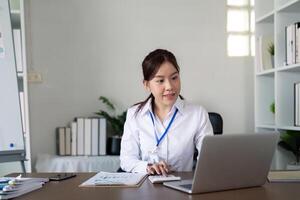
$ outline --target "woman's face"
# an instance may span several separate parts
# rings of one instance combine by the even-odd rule
[[[164,62],[160,67],[158,71],[155,75],[154,78],[149,81],[144,81],[144,85],[147,90],[152,93],[155,99],[155,105],[160,107],[158,108],[171,108],[174,104],[177,99],[178,95],[179,97],[181,87],[180,78],[179,74],[175,67],[169,62]]]

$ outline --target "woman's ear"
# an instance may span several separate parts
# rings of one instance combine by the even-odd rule
[[[143,80],[143,84],[146,91],[151,92],[149,85],[149,81]]]

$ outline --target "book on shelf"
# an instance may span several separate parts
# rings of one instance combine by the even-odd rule
[[[84,155],[90,156],[91,154],[92,147],[91,146],[91,136],[92,132],[91,127],[91,119],[89,118],[84,118]]]
[[[106,119],[104,118],[99,118],[99,155],[106,155],[106,151],[107,137],[106,123]]]
[[[300,22],[298,22],[295,24],[296,28],[296,35],[295,33],[296,37],[296,44],[295,49],[296,53],[296,57],[295,60],[296,58],[295,62],[298,63],[300,63]]]
[[[300,81],[299,83],[295,83],[294,86],[294,125],[296,126],[300,126]]]
[[[300,171],[297,171],[292,170],[288,171],[270,171],[268,175],[268,178],[269,182],[300,182]]]
[[[85,139],[84,134],[84,118],[77,118],[77,155],[84,155],[84,137]]]
[[[67,127],[65,127],[65,155],[71,155],[71,128]]]
[[[58,127],[56,130],[56,141],[57,151],[57,155],[65,155],[66,153],[65,149],[66,145],[65,138],[66,138],[65,133],[65,127]]]
[[[145,180],[148,175],[145,173],[126,173],[124,172],[120,173],[100,172],[95,175],[78,186],[81,187],[139,187],[144,180]]]
[[[71,154],[72,156],[76,156],[77,154],[77,123],[75,122],[71,122],[71,131],[72,135],[71,140]]]
[[[0,199],[9,199],[17,197],[35,190],[41,188],[45,183],[49,181],[49,179],[47,178],[32,178],[26,177],[28,178],[14,177],[1,177],[0,180]]]
[[[97,118],[92,118],[92,124],[91,122],[92,127],[91,132],[92,130],[91,141],[92,150],[91,154],[94,156],[97,156],[98,154],[98,150],[99,144],[98,146],[99,138],[99,119]]]
[[[285,44],[286,50],[286,64],[289,65],[300,63],[300,22],[297,22],[286,26],[285,30],[286,46]]]

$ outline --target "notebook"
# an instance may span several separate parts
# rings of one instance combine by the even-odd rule
[[[23,178],[19,177],[1,177],[0,180],[0,199],[9,199],[17,197],[35,190],[41,188],[44,184],[44,183],[48,182],[48,178],[31,178],[25,177],[27,178]]]
[[[241,188],[257,186],[261,186],[266,182],[272,159],[275,149],[279,134],[277,133],[255,133],[251,134],[235,134],[221,135],[205,136],[203,140],[202,147],[200,151],[193,179],[162,183],[164,184],[162,185],[175,189],[192,194]]]

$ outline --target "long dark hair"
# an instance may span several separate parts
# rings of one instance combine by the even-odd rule
[[[155,75],[158,71],[161,65],[166,62],[170,62],[175,68],[178,72],[180,72],[180,68],[174,55],[174,54],[167,50],[163,49],[156,49],[148,54],[145,58],[142,63],[143,75],[145,81],[149,81],[154,78]],[[153,99],[154,97],[151,92],[151,94],[143,101],[139,102],[133,105],[139,105],[135,113],[136,114],[143,108],[149,99]],[[184,98],[180,95],[178,96],[182,99]]]

